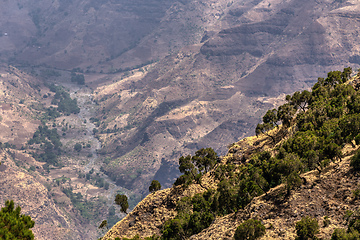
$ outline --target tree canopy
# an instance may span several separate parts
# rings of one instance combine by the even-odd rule
[[[149,188],[149,192],[153,193],[154,192],[155,192],[161,189],[161,185],[159,181],[155,180],[153,180],[150,185]]]
[[[126,195],[122,194],[123,195],[117,194],[115,198],[115,203],[120,206],[120,211],[124,213],[127,213],[127,210],[129,206],[128,201],[128,199]]]
[[[35,222],[30,219],[32,217],[21,214],[20,215],[21,209],[18,205],[15,209],[13,200],[7,200],[5,203],[5,207],[1,208],[0,213],[0,239],[26,240],[33,240],[34,236],[31,230],[34,226]]]

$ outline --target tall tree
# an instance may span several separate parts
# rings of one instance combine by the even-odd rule
[[[154,192],[155,192],[161,189],[161,185],[159,181],[155,180],[153,180],[150,185],[149,188],[149,192],[153,193]]]
[[[4,207],[0,210],[0,239],[10,239],[33,240],[34,236],[30,228],[34,227],[35,222],[31,220],[31,217],[26,215],[20,214],[21,210],[20,206],[17,206],[14,210],[14,204],[13,200],[7,200]]]
[[[128,200],[127,196],[123,194],[124,195],[117,194],[115,198],[115,203],[120,206],[120,211],[124,213],[127,213],[127,210],[129,206],[128,201]]]

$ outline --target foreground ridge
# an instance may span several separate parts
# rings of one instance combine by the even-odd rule
[[[270,110],[263,116],[263,123],[259,124],[256,130],[257,136],[246,138],[230,146],[227,155],[219,159],[209,172],[202,172],[198,165],[191,167],[190,158],[193,164],[196,158],[188,155],[187,171],[177,180],[172,188],[159,191],[149,195],[125,218],[114,226],[102,239],[146,238],[156,239],[155,234],[163,239],[232,239],[239,225],[250,219],[260,220],[266,230],[262,239],[294,239],[301,235],[296,224],[306,217],[315,222],[317,227],[312,234],[320,238],[329,238],[334,234],[357,236],[358,228],[349,226],[348,233],[343,229],[357,221],[358,187],[359,175],[357,169],[360,130],[355,121],[359,115],[357,86],[358,75],[350,79],[351,69],[347,68],[342,72],[338,71],[330,72],[326,79],[320,78],[311,91],[298,92],[286,97],[286,103],[277,109]],[[180,168],[184,168],[184,158],[180,158]]]

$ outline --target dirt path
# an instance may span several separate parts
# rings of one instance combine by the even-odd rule
[[[123,192],[128,195],[128,190],[119,186],[106,175],[101,172],[100,169],[102,161],[97,152],[101,149],[101,143],[98,139],[94,137],[93,133],[93,129],[96,127],[90,120],[91,117],[96,117],[95,103],[92,101],[91,92],[89,88],[85,87],[81,87],[75,86],[73,84],[64,86],[70,90],[70,94],[71,98],[76,98],[80,109],[80,113],[75,116],[81,121],[74,121],[77,122],[81,122],[83,126],[78,126],[85,130],[86,136],[85,134],[81,136],[81,141],[91,142],[91,146],[90,151],[92,156],[87,158],[89,160],[86,164],[81,170],[85,173],[87,173],[92,169],[94,169],[94,174],[99,173],[104,180],[109,184],[109,188],[105,194],[106,198],[109,200],[108,205],[109,207],[113,205],[114,201],[115,193],[119,191]]]

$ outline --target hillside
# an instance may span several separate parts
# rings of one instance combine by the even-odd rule
[[[190,237],[190,239],[233,239],[234,234],[236,227],[246,220],[251,218],[260,219],[267,229],[266,234],[262,239],[294,239],[296,235],[295,228],[295,223],[305,216],[310,216],[317,219],[321,227],[318,237],[329,239],[335,228],[346,228],[346,222],[344,217],[348,211],[354,211],[358,209],[358,199],[351,193],[358,188],[357,182],[359,181],[358,175],[354,176],[349,167],[349,156],[343,159],[341,164],[329,166],[321,176],[317,171],[310,172],[302,176],[307,182],[298,189],[293,191],[290,197],[283,199],[278,195],[286,193],[284,184],[278,187],[269,191],[267,196],[263,195],[259,197],[254,198],[246,208],[235,213],[227,215],[223,217],[218,217],[209,227],[197,234]],[[188,196],[192,196],[196,193],[200,193],[205,190],[198,186],[191,186],[188,190],[182,191],[175,188],[162,190],[148,196],[142,201],[138,205],[127,217],[113,227],[102,239],[113,239],[117,237],[126,237],[131,238],[138,234],[141,238],[152,236],[153,234],[160,235],[164,222],[175,217],[176,213],[175,207],[176,203],[181,197]],[[327,226],[322,225],[325,216],[329,217],[331,223]]]
[[[105,171],[113,180],[130,189],[142,189],[142,194],[146,194],[146,187],[154,176],[164,184],[170,184],[177,173],[176,160],[183,154],[189,154],[205,146],[212,146],[219,154],[225,154],[227,150],[223,143],[230,143],[249,135],[266,109],[280,105],[284,96],[297,90],[309,88],[318,76],[324,74],[332,69],[340,69],[347,65],[358,69],[357,57],[358,53],[357,39],[353,38],[358,30],[355,18],[359,6],[359,2],[320,1],[322,2],[306,1],[299,4],[294,1],[266,3],[262,1],[257,3],[246,1],[230,4],[219,20],[215,31],[205,33],[203,39],[195,45],[187,46],[155,63],[110,77],[98,88],[94,91],[94,97],[100,106],[99,129],[98,135],[103,144],[102,153],[112,158],[112,164],[104,167]],[[133,159],[145,164],[142,169]]]
[[[51,75],[63,79],[68,77],[68,87],[77,88],[77,84],[71,83],[69,73],[46,69],[20,70],[15,67],[2,64],[0,68],[0,95],[1,107],[0,128],[2,132],[0,139],[0,179],[1,184],[0,197],[1,206],[9,199],[13,199],[15,203],[20,205],[24,214],[30,215],[36,224],[33,230],[37,239],[87,239],[102,233],[97,230],[98,221],[105,217],[111,218],[113,223],[117,222],[121,217],[112,206],[113,194],[122,190],[104,175],[99,173],[99,168],[96,164],[96,149],[100,148],[98,140],[91,134],[94,126],[89,120],[87,108],[92,104],[87,90],[77,90],[78,102],[71,98],[66,88],[50,84]],[[74,149],[76,143],[80,144],[80,153]],[[48,79],[45,85],[43,79]],[[79,104],[81,110],[75,102]]]
[[[357,20],[359,5],[358,1],[304,1],[300,4],[296,1],[212,1],[108,1],[60,0],[52,2],[42,1],[2,1],[0,33],[1,60],[23,66],[43,65],[52,68],[85,72],[86,83],[91,87],[99,107],[93,106],[99,114],[99,130],[97,136],[102,142],[101,156],[113,159],[112,163],[104,166],[105,172],[117,183],[141,195],[146,193],[146,186],[154,176],[164,184],[170,184],[178,174],[175,160],[182,154],[190,153],[204,146],[211,146],[222,155],[226,153],[224,142],[231,143],[247,135],[267,108],[281,104],[282,95],[310,87],[318,76],[331,70],[350,66],[354,69],[359,68],[357,38],[358,27]],[[145,163],[144,168],[137,168],[140,162]],[[65,80],[58,78],[59,83]]]
[[[34,195],[29,199],[11,186],[23,186],[23,179],[32,176],[38,184],[36,189],[49,197],[51,209],[36,212],[36,219],[50,218],[56,228],[51,232],[35,230],[37,239],[89,239],[104,234],[96,228],[103,219],[108,219],[110,226],[125,216],[114,207],[115,194],[127,194],[131,209],[148,194],[148,187],[152,179],[159,180],[163,187],[170,187],[180,175],[178,158],[210,146],[220,155],[226,155],[230,143],[251,135],[268,108],[276,108],[286,102],[285,96],[299,90],[310,89],[318,76],[324,76],[329,70],[346,68],[359,69],[358,22],[360,3],[354,0],[287,1],[269,0],[155,0],[56,0],[52,1],[34,0],[0,0],[0,124],[3,167],[11,177],[5,188],[0,189],[0,205],[7,197],[27,206],[22,209],[40,209],[42,205]],[[66,215],[66,224],[58,219]]]
[[[183,157],[179,159],[180,169],[183,175],[176,180],[173,187],[150,194],[135,207],[133,211],[111,229],[102,239],[131,238],[137,235],[142,238],[157,235],[164,239],[233,239],[236,228],[247,219],[259,219],[266,229],[262,239],[295,239],[296,235],[295,224],[307,216],[314,217],[320,226],[316,237],[330,239],[335,229],[346,229],[348,225],[358,221],[358,172],[360,128],[357,119],[359,115],[358,100],[358,76],[348,81],[349,69],[345,69],[343,73],[339,71],[329,72],[326,79],[320,77],[311,92],[305,91],[295,93],[286,97],[286,103],[275,109],[270,110],[263,116],[263,123],[257,125],[256,130],[257,136],[245,138],[233,144],[226,155],[218,163],[214,157],[212,165],[206,154]],[[357,235],[359,230],[356,225],[352,225],[347,234]],[[212,170],[204,172],[205,161]]]

